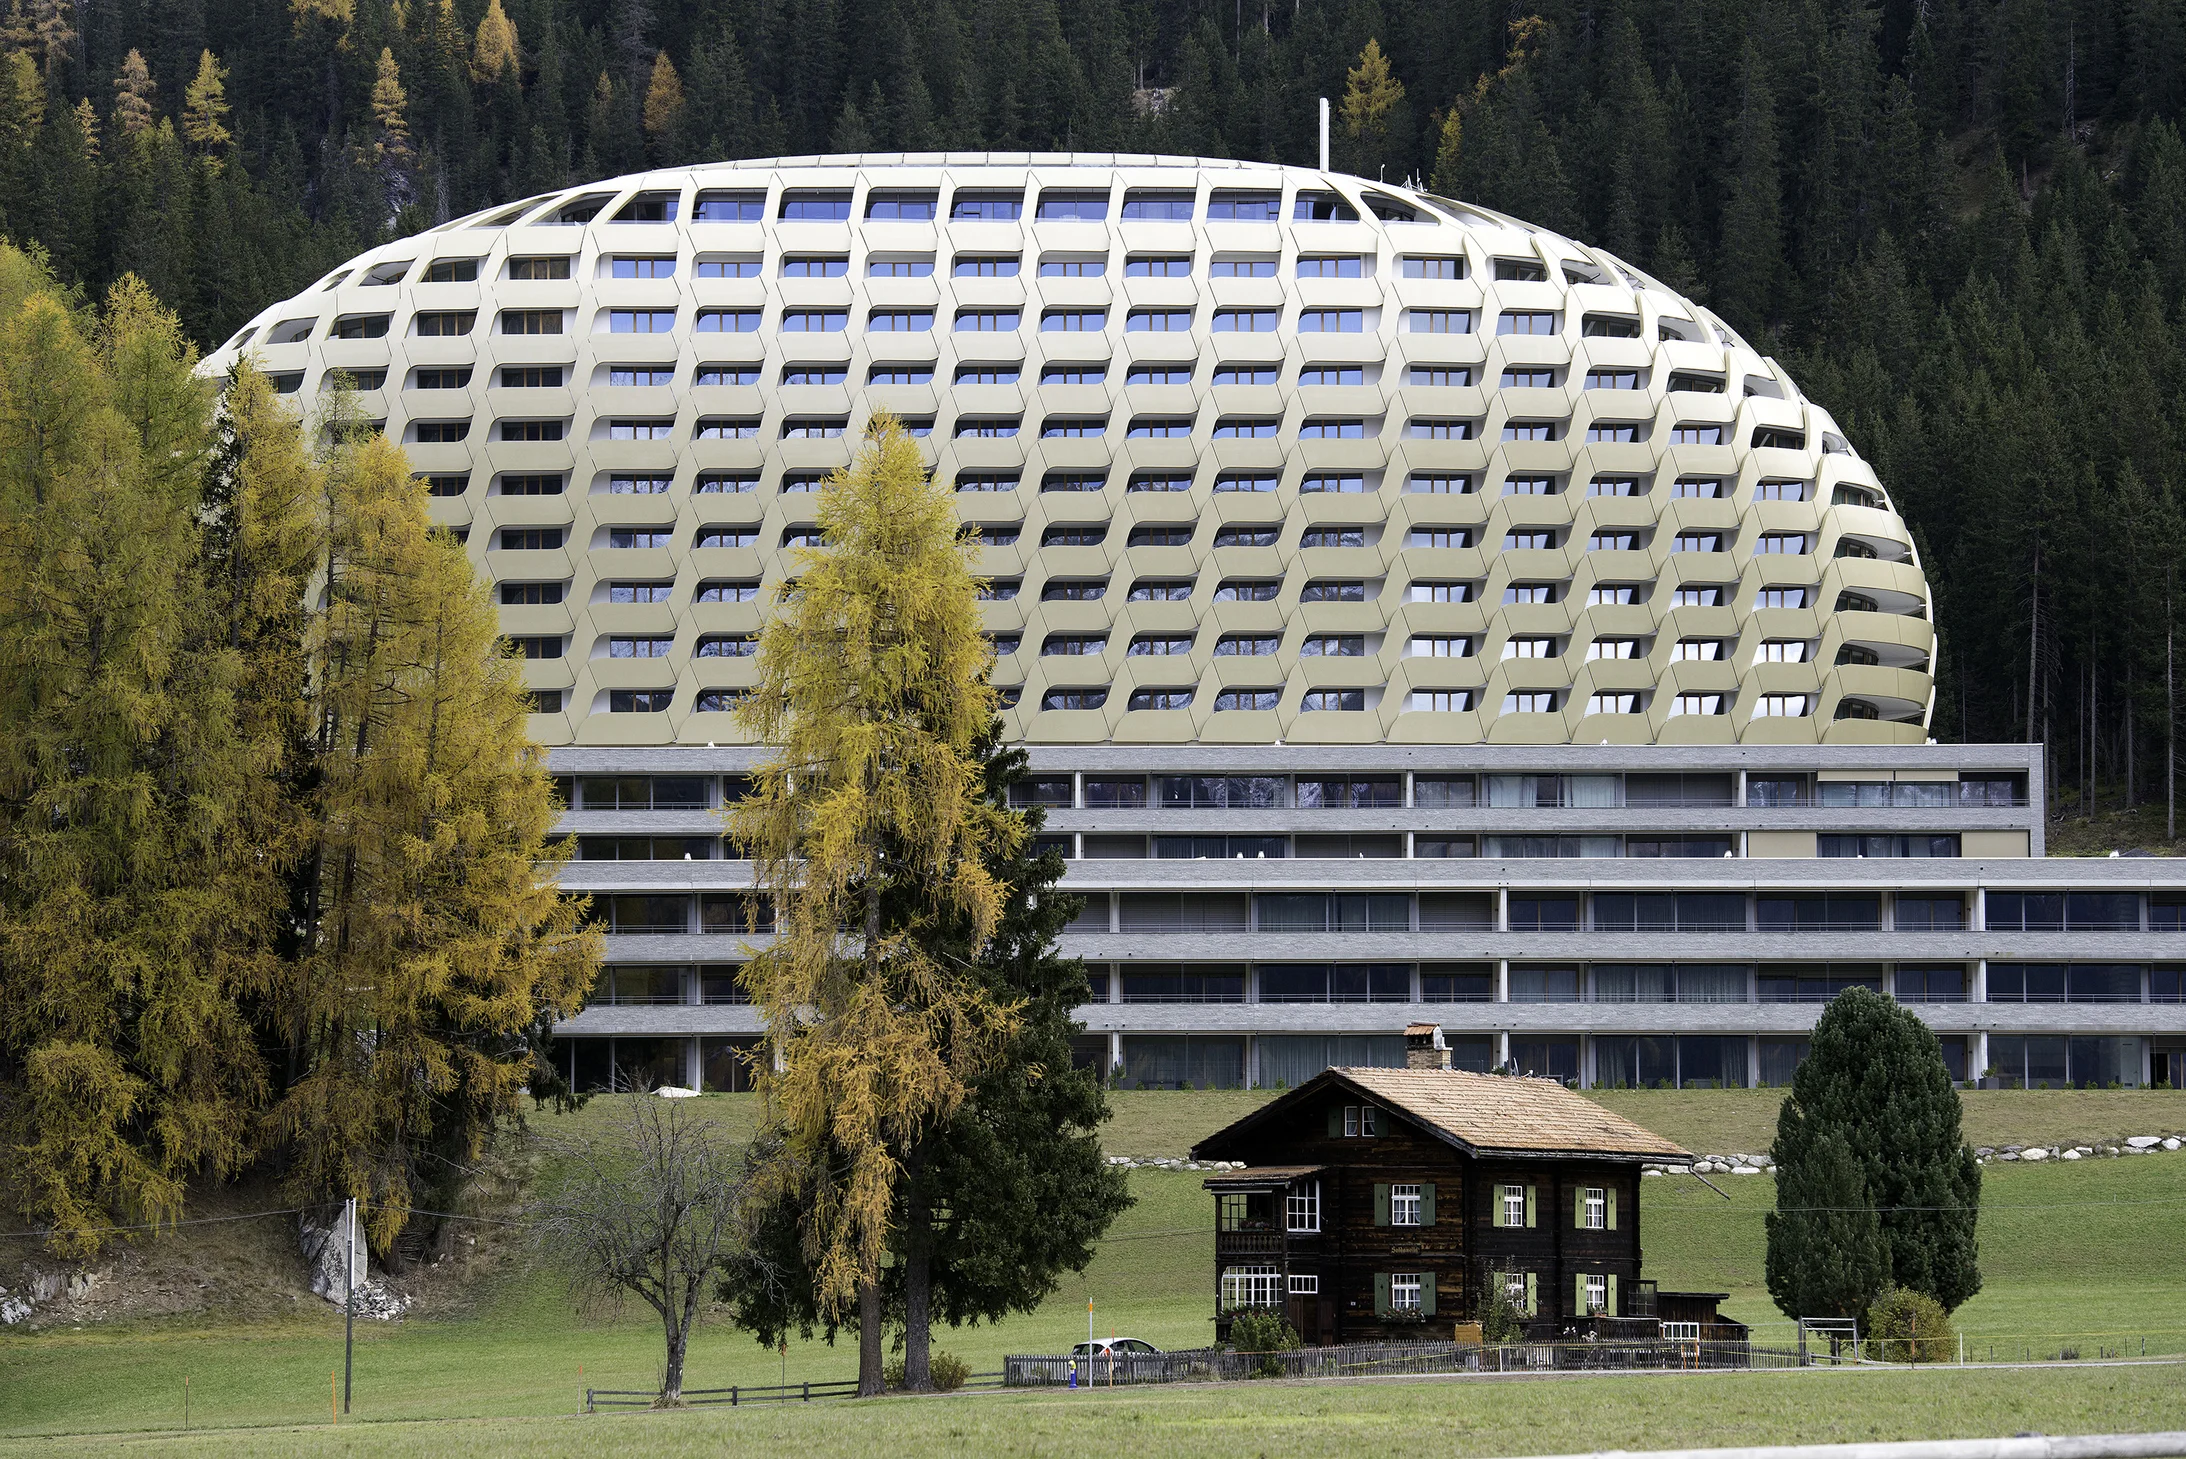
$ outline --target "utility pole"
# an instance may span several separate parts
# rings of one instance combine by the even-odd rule
[[[344,1223],[345,1263],[345,1348],[343,1378],[343,1410],[346,1414],[350,1409],[353,1355],[355,1267],[355,1255],[357,1235],[357,1200],[352,1196],[346,1203]]]

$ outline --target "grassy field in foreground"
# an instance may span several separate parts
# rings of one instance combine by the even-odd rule
[[[1981,1238],[1987,1289],[1959,1312],[1973,1360],[2078,1351],[2186,1352],[2186,1154],[2076,1166],[1989,1166]],[[329,1309],[312,1303],[287,1316],[225,1328],[177,1322],[0,1336],[0,1435],[156,1429],[179,1424],[186,1376],[197,1423],[211,1425],[311,1424],[326,1413],[328,1373],[341,1361],[341,1324]],[[376,1420],[550,1415],[572,1411],[584,1387],[646,1389],[657,1377],[659,1329],[631,1309],[620,1322],[579,1318],[550,1274],[517,1269],[494,1286],[461,1318],[360,1327],[357,1367],[358,1415]],[[944,1332],[936,1340],[983,1371],[995,1371],[1004,1352],[1057,1352],[1084,1334],[1089,1298],[1097,1331],[1133,1334],[1172,1349],[1207,1342],[1212,1301],[1211,1204],[1198,1175],[1138,1170],[1131,1178],[1138,1204],[1119,1221],[1083,1278],[1072,1278],[1039,1311],[995,1326]],[[1763,1338],[1788,1337],[1762,1288],[1763,1219],[1774,1198],[1768,1177],[1725,1180],[1729,1201],[1686,1176],[1645,1181],[1640,1227],[1647,1274],[1669,1287],[1730,1292],[1729,1311],[1760,1324]],[[785,1365],[744,1335],[711,1325],[695,1339],[687,1382],[693,1387],[778,1382]],[[812,1343],[793,1345],[785,1369],[790,1380],[849,1377],[855,1352]]]
[[[2156,1431],[2186,1427],[2186,1385],[2177,1366],[2051,1370],[1825,1370],[1717,1375],[1349,1384],[1249,1384],[1134,1391],[986,1394],[691,1412],[428,1424],[380,1423],[147,1436],[128,1444],[172,1455],[504,1456],[582,1452],[590,1459],[670,1459],[687,1454],[824,1452],[834,1459],[915,1459],[928,1455],[1032,1454],[1107,1459],[1119,1453],[1156,1454],[1168,1459],[1228,1459],[1272,1452],[1301,1459],[1380,1452],[1497,1456],[1712,1445]],[[101,1438],[0,1442],[0,1455],[113,1453],[123,1441]]]

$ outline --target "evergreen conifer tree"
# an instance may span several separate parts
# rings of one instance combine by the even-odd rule
[[[1960,1137],[1960,1102],[1933,1034],[1917,1016],[1877,992],[1855,987],[1838,996],[1823,1013],[1781,1112],[1773,1153],[1779,1169],[1779,1210],[1769,1226],[1768,1277],[1771,1292],[1787,1315],[1824,1315],[1783,1305],[1819,1293],[1866,1302],[1849,1289],[1870,1274],[1866,1228],[1846,1207],[1872,1207],[1884,1256],[1882,1282],[1926,1293],[1951,1311],[1980,1290],[1975,1233],[1981,1186],[1980,1168]],[[1857,1192],[1842,1167],[1847,1156],[1857,1173]]]

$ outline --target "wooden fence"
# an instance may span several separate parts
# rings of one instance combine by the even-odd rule
[[[1078,1387],[1243,1380],[1249,1377],[1322,1378],[1539,1371],[1609,1371],[1783,1368],[1802,1366],[1804,1359],[1798,1349],[1769,1347],[1746,1342],[1649,1340],[1482,1345],[1450,1343],[1358,1343],[1253,1354],[1214,1348],[1083,1357],[1015,1354],[1004,1358],[1004,1387],[1066,1386],[1074,1363]]]

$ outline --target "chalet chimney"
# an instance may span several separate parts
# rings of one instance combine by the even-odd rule
[[[1441,1026],[1436,1024],[1416,1023],[1407,1026],[1405,1033],[1407,1068],[1411,1070],[1448,1070],[1451,1066],[1450,1054],[1444,1044]]]

